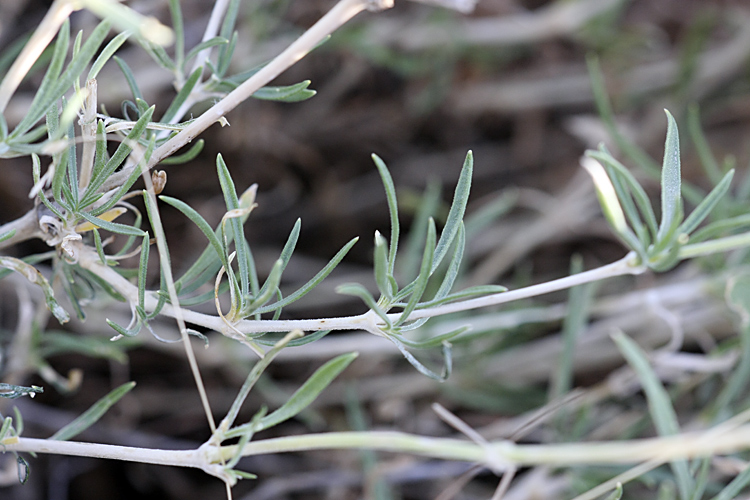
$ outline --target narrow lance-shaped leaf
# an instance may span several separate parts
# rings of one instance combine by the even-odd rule
[[[120,47],[130,36],[132,33],[128,31],[123,31],[111,40],[99,54],[93,64],[88,74],[87,79],[88,80],[96,78],[103,67]]]
[[[50,89],[35,106],[34,102],[25,116],[11,135],[17,137],[24,133],[39,120],[51,104],[61,98],[68,89],[75,83],[98,50],[109,31],[109,26],[108,22],[101,22],[92,32],[85,43],[75,55],[66,69],[52,84]]]
[[[640,380],[642,386],[647,398],[650,414],[659,435],[664,436],[677,435],[680,431],[677,415],[671,403],[669,395],[656,374],[651,367],[645,354],[637,344],[623,333],[619,332],[612,337],[619,349]],[[682,498],[687,500],[695,487],[686,460],[678,460],[671,463]]]
[[[245,239],[241,220],[237,218],[232,218],[229,223],[237,254],[240,278],[240,291],[242,296],[247,296],[250,290],[250,280],[251,282],[249,263],[247,253],[248,249],[244,243]],[[216,163],[220,184],[228,211],[239,209],[240,205],[236,192],[235,187],[227,166],[223,159],[222,155],[218,153]]]
[[[678,230],[679,234],[691,234],[698,226],[709,214],[713,210],[720,200],[728,191],[735,172],[734,170],[730,170],[694,210],[690,214],[685,220]]]
[[[582,157],[581,164],[587,171],[591,177],[594,183],[598,199],[606,219],[615,232],[630,249],[637,251],[643,261],[645,257],[645,250],[640,242],[632,231],[628,226],[621,206],[618,199],[614,188],[602,165],[597,161],[589,157]]]
[[[193,144],[186,152],[178,155],[174,155],[167,158],[161,161],[159,165],[178,165],[186,163],[196,158],[203,149],[205,142],[202,138]]]
[[[428,229],[422,263],[418,277],[414,280],[414,288],[408,302],[395,325],[399,326],[408,320],[409,316],[417,306],[426,288],[431,272],[431,265],[434,261],[435,244],[436,234],[434,221],[431,217],[428,221]]]
[[[459,228],[459,224],[463,219],[470,192],[473,170],[473,153],[470,149],[467,154],[461,172],[454,194],[453,201],[444,227],[435,249],[432,266],[430,272],[431,275],[437,268],[447,253]]]
[[[608,168],[608,171],[616,171],[631,193],[641,215],[649,228],[652,238],[655,239],[658,231],[658,223],[652,206],[648,196],[643,188],[630,171],[609,153],[605,147],[601,146],[599,151],[587,151],[586,155],[596,159]]]
[[[273,87],[269,86],[258,89],[251,97],[258,99],[285,102],[300,102],[308,99],[316,95],[315,91],[307,88],[311,82],[307,80],[293,85],[280,87]]]
[[[141,248],[139,264],[138,291],[138,304],[140,308],[145,309],[145,297],[148,269],[148,264],[150,249],[150,240],[147,232],[143,237]]]
[[[107,395],[100,399],[81,415],[50,437],[51,440],[66,441],[81,433],[99,420],[109,408],[117,402],[135,386],[136,382],[128,382],[110,391]]]
[[[40,287],[44,294],[47,306],[50,311],[60,323],[66,323],[69,319],[69,315],[55,299],[54,292],[50,284],[44,276],[35,268],[31,265],[19,259],[11,257],[0,257],[0,268],[6,268],[17,272],[23,276],[30,282]]]
[[[109,231],[115,233],[126,235],[142,237],[146,234],[143,230],[127,225],[108,221],[91,215],[85,212],[81,212],[79,215],[97,228],[101,228]]]
[[[169,6],[174,34],[174,39],[176,63],[178,68],[182,69],[185,58],[185,46],[184,25],[181,6],[180,5],[179,0],[169,0]]]
[[[454,283],[459,271],[465,248],[465,229],[463,221],[460,221],[459,228],[456,238],[456,244],[451,261],[441,284],[433,299],[441,299],[448,295]]]
[[[156,107],[152,106],[140,117],[124,140],[118,147],[115,152],[102,169],[94,175],[92,172],[92,178],[81,202],[81,206],[86,206],[96,196],[96,192],[101,186],[115,171],[125,160],[139,140],[141,136],[145,131]]]
[[[244,316],[254,313],[257,308],[263,305],[270,300],[277,292],[283,270],[284,264],[282,260],[278,259],[274,264],[265,283],[261,289],[260,293],[247,303],[246,307],[242,310],[241,314]]]
[[[0,398],[12,399],[16,399],[27,395],[31,397],[38,393],[43,393],[43,387],[33,386],[27,387],[4,383],[0,383]]]
[[[162,122],[168,123],[172,121],[180,107],[185,103],[198,82],[203,72],[203,68],[199,67],[192,73],[184,83],[182,87],[171,103],[161,119]]]
[[[144,166],[148,162],[155,147],[156,141],[156,136],[152,135],[148,145],[145,151],[140,158],[137,165],[134,167],[127,180],[120,186],[115,194],[111,196],[109,201],[92,210],[90,214],[98,216],[106,212],[119,201],[142,174]],[[85,196],[92,203],[100,196],[96,194],[91,197]],[[80,206],[85,206],[82,202]]]
[[[660,242],[668,238],[671,233],[681,221],[682,217],[681,174],[679,140],[679,133],[674,119],[670,113],[665,110],[668,120],[668,128],[665,142],[663,163],[661,175],[661,202],[662,216],[656,240]]]
[[[348,252],[358,240],[358,238],[353,238],[331,259],[325,267],[299,289],[280,301],[258,309],[255,313],[264,313],[279,309],[299,299],[310,291],[326,278],[343,259]]]
[[[163,195],[159,199],[176,208],[191,220],[201,231],[207,238],[210,244],[214,249],[217,256],[227,269],[229,266],[223,246],[213,229],[200,214],[187,204],[178,199]]]
[[[389,210],[390,222],[391,227],[389,253],[388,254],[388,273],[392,275],[394,273],[395,263],[400,235],[400,224],[398,214],[398,206],[395,187],[392,177],[385,164],[381,158],[373,153],[372,158],[377,168],[386,193],[386,197]]]
[[[69,21],[67,18],[63,23],[58,33],[51,60],[46,73],[36,92],[31,104],[27,110],[26,119],[22,120],[11,135],[11,137],[18,137],[36,122],[36,120],[32,121],[34,116],[49,109],[50,105],[56,102],[58,98],[51,98],[53,95],[53,88],[61,73],[69,46],[70,28]],[[26,121],[30,122],[28,124],[24,123]]]
[[[186,63],[198,55],[201,51],[220,45],[225,45],[229,43],[229,40],[223,37],[218,36],[202,42],[194,47],[189,51],[185,57],[185,61]]]
[[[374,273],[375,281],[381,296],[386,298],[390,302],[393,297],[393,290],[391,290],[388,266],[387,245],[385,240],[377,230],[374,239]]]
[[[229,67],[236,43],[237,39],[237,34],[234,30],[240,4],[240,0],[230,0],[222,25],[221,29],[219,33],[221,37],[231,40],[229,44],[225,45],[220,48],[217,60],[217,69],[216,76],[223,77],[226,73]]]
[[[127,63],[117,56],[113,56],[113,58],[122,72],[128,84],[135,99],[143,99],[143,96],[138,86],[134,75],[132,71],[127,64]]]
[[[293,227],[281,252],[278,260],[281,261],[281,271],[283,272],[288,264],[296,247],[301,229],[301,219],[297,218]],[[261,290],[262,293],[265,286]]]
[[[292,340],[303,335],[300,331],[293,331],[286,335],[280,340],[269,350],[265,353],[264,357],[257,361],[246,378],[236,397],[226,415],[222,420],[218,427],[219,431],[224,433],[224,437],[232,437],[230,429],[238,415],[244,402],[252,388],[268,366],[284,347]],[[244,432],[240,430],[238,435]]]
[[[318,396],[359,354],[355,352],[338,356],[321,367],[278,409],[265,417],[261,419],[258,430],[266,429],[274,426],[295,416],[310,405]]]

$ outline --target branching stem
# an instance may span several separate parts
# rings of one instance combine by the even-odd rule
[[[333,32],[363,10],[377,6],[384,8],[390,7],[392,3],[384,0],[341,0],[308,30],[268,64],[196,119],[191,124],[155,150],[147,167],[152,168],[190,142],[201,133],[283,72],[301,59]]]

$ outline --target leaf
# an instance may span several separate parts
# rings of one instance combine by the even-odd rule
[[[128,382],[111,391],[98,401],[82,414],[71,422],[59,430],[52,436],[48,439],[62,441],[66,441],[74,437],[87,429],[101,418],[108,409],[116,403],[131,390],[135,387],[136,382]]]
[[[23,276],[30,282],[40,287],[45,296],[46,303],[47,307],[50,311],[60,323],[65,323],[70,319],[68,314],[60,305],[55,298],[53,289],[45,277],[35,268],[31,265],[19,259],[11,257],[0,257],[0,267],[9,269],[17,272]]]
[[[117,56],[113,56],[113,58],[118,65],[126,80],[130,88],[133,95],[134,99],[143,99],[143,96],[139,88],[134,75],[132,71],[127,64],[127,63]]]
[[[690,214],[685,220],[678,230],[678,234],[691,234],[698,226],[709,214],[716,206],[720,200],[728,191],[735,172],[733,169],[726,173],[719,183],[712,190]]]
[[[176,208],[191,220],[201,231],[207,238],[210,244],[214,249],[218,257],[226,269],[229,267],[225,251],[221,242],[215,233],[213,229],[200,214],[187,204],[178,199],[163,195],[159,199]]]
[[[35,386],[27,387],[4,383],[0,383],[0,398],[12,399],[16,399],[20,397],[27,396],[34,397],[35,394],[44,392],[42,387]]]
[[[658,231],[658,225],[654,211],[648,196],[643,188],[631,173],[607,151],[604,146],[600,146],[600,151],[587,151],[586,155],[599,161],[605,168],[630,223],[644,246],[649,245],[651,240],[655,239]],[[649,234],[645,233],[642,218],[649,229]]]
[[[440,375],[428,368],[416,359],[416,357],[409,352],[402,343],[393,336],[387,337],[394,343],[408,362],[422,374],[430,378],[439,382],[444,382],[450,375],[452,371],[452,353],[451,344],[445,340],[442,344],[442,353],[444,361],[444,366]]]
[[[72,87],[98,50],[109,31],[109,26],[108,22],[101,22],[93,31],[63,73],[52,82],[49,91],[37,94],[26,114],[10,136],[17,137],[24,133],[37,122],[51,105],[63,96],[66,91]],[[67,52],[67,40],[63,49]]]
[[[219,36],[210,39],[202,42],[191,49],[188,53],[185,58],[185,63],[186,63],[198,55],[201,51],[220,45],[225,45],[229,43],[229,39]]]
[[[260,314],[280,309],[301,298],[308,293],[325,279],[338,265],[343,259],[348,252],[359,239],[355,237],[351,240],[330,260],[326,266],[311,279],[296,291],[291,294],[287,297],[275,303],[259,308],[256,312]]]
[[[431,275],[437,268],[448,251],[459,229],[459,225],[463,220],[464,215],[470,192],[473,169],[473,152],[468,150],[454,194],[453,201],[444,227],[434,252],[433,262],[430,272]]]
[[[52,57],[50,64],[36,92],[31,104],[27,110],[27,117],[30,123],[20,130],[18,125],[15,130],[19,130],[19,134],[26,131],[35,121],[32,122],[32,114],[35,115],[44,109],[45,113],[50,107],[51,104],[56,102],[58,98],[48,99],[52,94],[53,88],[61,73],[68,50],[70,31],[69,21],[67,18],[59,29]]]
[[[257,430],[263,430],[274,426],[295,416],[310,405],[318,396],[353,360],[357,358],[358,353],[354,352],[341,355],[328,362],[318,369],[282,406],[272,413],[261,419]]]
[[[621,331],[613,335],[613,339],[623,355],[640,380],[648,402],[649,412],[659,435],[664,436],[677,435],[680,431],[678,419],[668,394],[658,377],[651,367],[646,355],[636,343]],[[670,463],[675,474],[682,498],[687,499],[695,487],[686,460],[677,460]]]
[[[11,230],[4,233],[0,234],[0,242],[5,241],[11,238],[16,234],[17,230],[15,229],[11,229]]]
[[[275,261],[275,262],[263,286],[257,296],[253,297],[240,312],[243,317],[246,317],[254,313],[258,307],[262,306],[271,299],[278,289],[283,271],[284,263],[281,258]]]
[[[119,234],[141,237],[147,234],[147,233],[140,229],[127,225],[104,220],[94,216],[86,212],[80,212],[79,215],[86,220],[98,228],[104,229],[111,232]]]
[[[715,496],[710,500],[735,500],[742,491],[750,482],[750,467],[745,467],[740,473],[736,475],[732,481],[728,484]]]
[[[171,122],[180,108],[185,103],[198,82],[203,72],[203,68],[199,67],[189,76],[178,93],[172,101],[160,121],[167,123]]]
[[[17,469],[19,481],[21,485],[26,484],[30,475],[31,468],[29,464],[26,459],[19,455],[16,456],[17,465]]]
[[[185,55],[184,51],[185,45],[185,36],[183,18],[179,0],[169,0],[169,8],[172,20],[172,28],[174,32],[176,65],[181,69],[184,67]]]
[[[103,67],[120,47],[130,36],[132,33],[127,31],[123,31],[113,38],[98,55],[89,72],[87,78],[87,80],[95,79]]]
[[[386,197],[389,211],[391,229],[387,272],[392,276],[394,272],[395,264],[400,234],[400,227],[398,215],[398,205],[395,187],[393,180],[385,164],[381,158],[373,153],[372,158],[377,168],[386,193]]]
[[[229,224],[231,229],[231,237],[234,241],[237,254],[241,287],[240,291],[242,296],[247,296],[250,290],[250,281],[257,283],[257,276],[250,276],[250,268],[248,252],[248,248],[245,243],[244,233],[242,223],[238,218],[234,217],[229,220]],[[226,206],[228,211],[236,210],[240,208],[240,204],[235,187],[227,166],[223,159],[222,155],[218,153],[216,162],[219,179]]]
[[[587,171],[591,177],[594,184],[599,202],[606,219],[611,227],[620,238],[626,246],[638,253],[642,260],[645,260],[645,249],[636,236],[628,226],[620,203],[614,188],[603,166],[597,161],[589,157],[582,157],[581,164]]]
[[[387,245],[385,240],[376,229],[374,240],[374,275],[377,286],[381,296],[386,298],[390,302],[393,298],[393,294],[394,290],[392,289],[391,282],[388,270],[388,254]]]
[[[666,240],[681,221],[683,215],[681,191],[681,179],[679,135],[675,121],[671,114],[666,110],[668,121],[668,128],[665,142],[663,163],[661,177],[661,206],[662,210],[661,219],[657,236],[657,243]]]
[[[125,160],[130,154],[144,132],[155,110],[155,106],[152,106],[140,117],[126,137],[118,147],[115,152],[100,171],[96,172],[92,172],[92,178],[81,202],[81,206],[86,206],[93,202],[94,196],[97,196],[97,191]],[[141,175],[139,169],[137,175]]]
[[[296,84],[288,86],[276,87],[268,86],[258,89],[251,97],[262,100],[267,100],[285,102],[300,102],[313,97],[316,93],[315,91],[307,88],[312,81],[307,80]]]
[[[431,271],[431,265],[435,262],[434,258],[436,233],[434,221],[431,217],[428,221],[428,229],[420,272],[414,282],[414,288],[408,301],[395,325],[399,326],[408,320],[409,316],[417,306],[427,286]]]
[[[129,191],[131,187],[142,174],[144,166],[148,162],[155,147],[156,141],[156,136],[152,135],[149,143],[145,151],[141,157],[137,165],[135,166],[127,179],[110,198],[109,201],[92,210],[90,214],[97,216],[108,211],[113,206],[120,201],[125,194]],[[99,193],[90,197],[84,196],[93,203],[99,198]],[[82,202],[80,206],[86,206]],[[136,220],[139,224],[140,219]]]
[[[196,158],[203,149],[205,143],[205,139],[200,139],[192,145],[188,151],[179,155],[173,155],[161,161],[159,165],[178,165],[186,163]]]

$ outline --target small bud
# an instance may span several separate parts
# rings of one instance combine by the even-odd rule
[[[166,184],[167,180],[167,175],[165,171],[161,170],[162,171],[154,171],[152,174],[152,180],[154,191],[156,195],[160,194],[163,190]]]

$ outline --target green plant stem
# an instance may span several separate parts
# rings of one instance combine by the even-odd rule
[[[503,441],[480,444],[471,441],[448,438],[436,438],[397,432],[379,431],[321,433],[261,440],[246,444],[241,452],[243,456],[330,449],[367,449],[409,454],[440,459],[477,462],[499,472],[511,467],[545,465],[627,464],[651,461],[666,461],[736,453],[750,448],[750,425],[737,426],[734,419],[729,425],[722,424],[706,431],[681,434],[675,436],[623,441],[542,445],[519,445],[509,441]],[[218,447],[206,443],[196,450],[164,450],[64,441],[54,441],[21,437],[6,439],[3,443],[6,451],[43,453],[104,458],[153,464],[201,468],[213,475],[220,475],[218,467],[238,452],[236,445]]]
[[[312,50],[329,35],[356,15],[366,9],[379,10],[390,8],[393,4],[393,0],[341,0],[308,30],[281,53],[251,77],[196,119],[188,126],[164,144],[155,150],[148,164],[149,169],[190,142],[207,128],[218,121],[238,105],[301,59]]]
[[[185,309],[177,308],[185,321],[217,331],[234,339],[238,333],[247,334],[273,332],[286,332],[298,329],[304,331],[335,330],[363,330],[376,335],[384,335],[381,330],[382,321],[372,310],[360,315],[344,317],[303,320],[240,320],[229,327],[222,318]],[[638,274],[644,271],[644,267],[633,264],[634,254],[630,253],[623,258],[611,264],[553,281],[516,290],[415,311],[410,316],[410,320],[441,315],[500,304],[561,290],[574,286],[626,274]],[[138,288],[109,267],[102,265],[95,251],[89,248],[83,248],[79,256],[79,265],[95,273],[105,280],[131,302],[138,302]],[[145,300],[145,309],[150,312],[155,308],[157,301],[155,294],[147,292]],[[162,310],[163,315],[174,317],[178,313],[173,305],[167,303]],[[389,314],[394,322],[400,317],[400,313]]]

